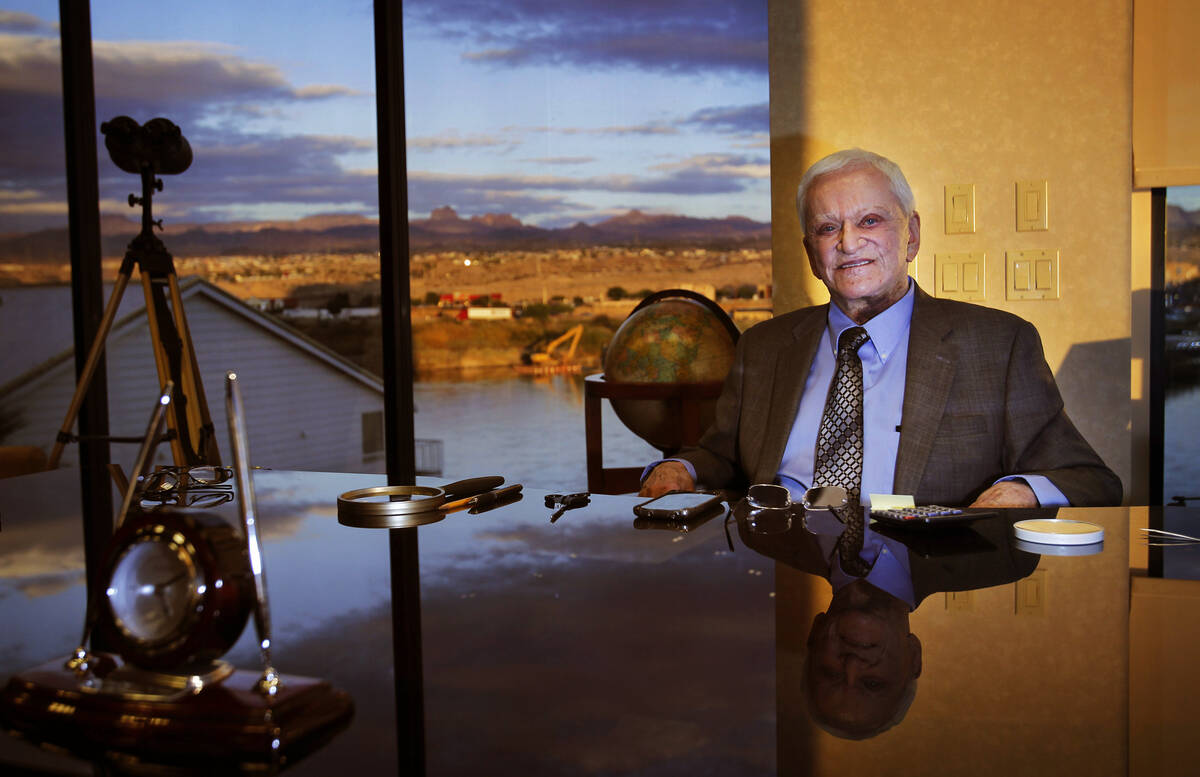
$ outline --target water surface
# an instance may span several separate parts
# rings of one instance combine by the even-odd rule
[[[545,377],[517,376],[418,381],[415,385],[415,428],[417,438],[443,440],[444,452],[443,471],[447,476],[468,477],[500,473],[509,481],[554,491],[586,491],[586,462],[583,376],[559,375]],[[661,457],[658,451],[627,430],[605,399],[602,414],[605,466],[633,466],[651,463]]]

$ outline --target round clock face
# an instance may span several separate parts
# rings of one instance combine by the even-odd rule
[[[159,643],[177,636],[196,615],[196,609],[205,590],[202,574],[192,554],[174,538],[153,535],[141,539],[127,548],[113,570],[106,593],[118,627],[133,639],[147,643]]]
[[[218,658],[236,642],[253,606],[255,594],[244,535],[215,513],[187,508],[165,506],[131,513],[111,541],[106,572],[104,605],[98,609],[97,636],[129,663],[142,668],[166,671]]]

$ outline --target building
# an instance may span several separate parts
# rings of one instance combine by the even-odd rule
[[[230,461],[224,398],[224,373],[235,369],[240,377],[246,410],[251,457],[254,465],[275,469],[383,472],[383,387],[380,379],[274,318],[251,307],[206,281],[193,277],[181,282],[181,295],[223,461]],[[21,287],[4,289],[0,309],[0,352],[4,352],[3,373],[14,377],[0,385],[0,406],[19,419],[21,426],[7,438],[6,445],[34,445],[50,450],[76,387],[71,332],[59,321],[60,331],[28,340],[20,323],[36,306],[70,306],[69,287]],[[136,285],[130,285],[106,343],[111,434],[121,436],[142,435],[159,387],[143,300]],[[113,447],[113,459],[128,470],[136,453],[136,445]],[[74,466],[77,461],[74,446],[67,446],[61,466]],[[171,463],[168,445],[159,447],[156,463]]]

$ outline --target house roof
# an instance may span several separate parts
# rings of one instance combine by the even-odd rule
[[[69,286],[40,286],[36,287],[11,287],[0,290],[0,376],[17,374],[10,380],[0,383],[0,397],[74,358],[73,325],[70,315],[45,315],[48,310],[71,311],[71,298]],[[287,324],[248,306],[239,299],[202,278],[188,277],[180,281],[180,296],[185,301],[199,295],[226,309],[250,324],[284,341],[372,390],[383,393],[383,384],[380,378]],[[126,290],[109,335],[110,339],[135,327],[147,324],[144,300],[135,288]],[[29,330],[36,325],[37,335],[31,336]]]

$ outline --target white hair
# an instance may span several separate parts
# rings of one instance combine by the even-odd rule
[[[796,202],[797,210],[802,225],[807,226],[806,199],[809,189],[818,177],[852,166],[869,166],[878,170],[888,178],[890,189],[902,207],[906,218],[910,217],[915,211],[915,199],[911,189],[902,171],[896,163],[878,154],[859,148],[852,148],[835,152],[814,163],[803,175],[798,186]]]

